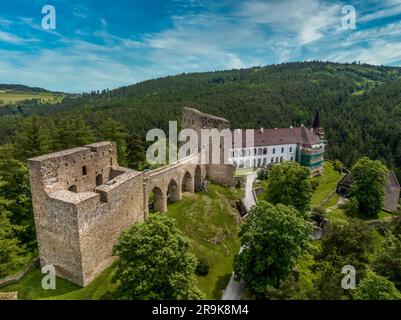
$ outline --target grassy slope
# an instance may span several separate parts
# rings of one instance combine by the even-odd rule
[[[342,175],[333,169],[333,164],[329,162],[324,162],[324,174],[313,179],[319,180],[319,185],[312,195],[311,204],[312,207],[319,206],[322,201],[329,195],[331,191],[335,189],[337,184]]]
[[[209,185],[209,191],[195,194],[185,194],[182,201],[169,205],[168,215],[176,219],[179,229],[190,239],[191,251],[199,257],[206,259],[210,266],[209,274],[205,277],[198,277],[199,287],[209,299],[220,299],[221,291],[225,288],[232,270],[233,257],[239,250],[239,240],[237,236],[238,226],[235,216],[235,210],[232,206],[235,200],[243,196],[242,191],[230,189],[215,185]],[[18,291],[19,299],[48,299],[79,300],[100,299],[108,291],[113,291],[116,284],[112,284],[113,266],[107,269],[86,288],[82,288],[68,281],[58,278],[56,284],[56,290],[45,290],[40,287],[43,276],[39,268],[37,268],[25,276],[19,283],[10,285],[0,289],[0,291]],[[220,243],[212,244],[212,240],[216,240]]]
[[[236,211],[233,207],[234,201],[242,196],[242,192],[232,189],[228,189],[215,185],[209,185],[208,191],[194,195],[190,194],[184,196],[182,201],[173,204],[169,206],[168,215],[176,219],[179,229],[190,239],[191,247],[191,251],[198,257],[207,261],[210,267],[208,275],[204,277],[198,277],[198,284],[200,289],[206,294],[206,298],[211,299],[220,299],[222,291],[226,286],[233,269],[232,267],[234,256],[239,250],[239,240],[237,236],[238,228],[235,215]]]

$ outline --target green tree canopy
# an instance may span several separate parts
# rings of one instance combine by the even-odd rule
[[[197,261],[196,257],[188,251],[189,247],[188,239],[181,234],[177,228],[174,220],[164,215],[156,213],[151,215],[142,223],[136,223],[131,228],[120,235],[119,241],[114,249],[114,253],[118,258],[115,276],[115,280],[119,280],[120,284],[116,295],[122,299],[200,299],[204,297],[201,291],[197,288],[195,272]]]
[[[16,226],[11,224],[9,217],[10,214],[5,208],[6,201],[0,197],[0,279],[8,275],[14,263],[14,258],[16,257],[24,251],[20,243],[15,234],[15,233],[19,228]]]
[[[286,161],[272,167],[269,171],[269,176],[267,184],[267,196],[266,200],[274,204],[281,203],[285,205],[292,205],[300,212],[305,215],[309,210],[312,193],[312,189],[309,176],[310,176],[310,170],[293,161]]]
[[[50,136],[51,129],[53,125],[52,121],[46,121],[35,114],[22,120],[20,127],[17,134],[16,139],[17,154],[19,159],[24,160],[28,158],[37,156],[45,154],[50,152],[52,142]]]
[[[111,118],[107,118],[102,124],[99,130],[101,133],[102,138],[108,140],[116,142],[119,159],[119,164],[123,166],[127,166],[126,140],[127,134],[125,128],[116,121]]]
[[[311,238],[312,228],[311,223],[304,219],[295,208],[282,205],[283,204],[274,205],[265,201],[260,201],[257,205],[252,208],[240,231],[242,250],[235,260],[234,267],[235,272],[238,279],[244,279],[252,291],[263,296],[268,286],[278,287],[280,281],[288,276],[299,257],[311,248]]]
[[[93,130],[88,126],[83,118],[74,116],[64,116],[57,124],[56,129],[54,133],[54,150],[62,150],[82,146],[94,142],[96,139]]]
[[[376,216],[383,206],[384,196],[384,188],[386,181],[387,167],[377,160],[372,160],[367,157],[362,157],[354,165],[351,170],[353,181],[349,194],[357,199],[359,203],[359,209],[361,213],[370,216]]]
[[[144,145],[143,141],[139,135],[135,133],[128,138],[127,146],[127,150],[128,166],[133,169],[141,170],[146,162],[146,158]]]
[[[383,243],[378,255],[373,265],[374,267],[374,271],[383,276],[394,282],[397,288],[400,289],[401,287],[401,244],[400,235],[396,236],[391,232],[386,233],[386,239]]]
[[[396,289],[395,285],[391,281],[384,277],[377,274],[370,270],[368,270],[365,276],[358,285],[355,293],[354,298],[358,300],[397,300],[401,299],[401,293]]]

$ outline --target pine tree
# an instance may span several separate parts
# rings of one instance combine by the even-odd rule
[[[86,123],[83,118],[77,117],[69,117],[67,118],[63,118],[58,125],[55,131],[54,144],[54,150],[60,150],[72,148],[85,145],[91,143],[95,141],[95,136],[93,131]]]
[[[17,154],[19,159],[24,160],[28,158],[37,156],[45,154],[50,152],[51,139],[49,134],[53,124],[50,120],[46,124],[38,115],[33,115],[22,120],[21,125],[16,137]]]
[[[139,135],[135,133],[128,138],[127,149],[128,165],[130,168],[139,170],[143,168],[143,166],[146,162],[145,147],[144,149],[143,141]]]
[[[119,159],[119,164],[126,167],[127,163],[126,142],[125,140],[127,135],[124,127],[114,120],[109,118],[103,122],[100,130],[102,135],[104,139],[112,141],[117,143],[117,148]]]

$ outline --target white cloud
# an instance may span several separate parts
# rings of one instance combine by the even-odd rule
[[[337,29],[341,22],[339,15],[342,7],[337,4],[327,4],[321,1],[317,0],[294,1],[290,0],[280,0],[266,2],[253,0],[244,2],[237,12],[237,15],[255,23],[266,24],[272,27],[274,31],[282,34],[287,33],[295,35],[297,40],[301,45],[309,43],[320,39],[328,29]]]

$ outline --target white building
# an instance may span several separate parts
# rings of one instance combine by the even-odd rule
[[[299,162],[303,165],[308,167],[312,170],[321,171],[323,167],[324,142],[319,135],[304,126],[299,127],[267,129],[254,130],[254,146],[249,148],[246,144],[246,134],[245,130],[241,130],[242,138],[242,143],[238,149],[233,142],[233,148],[229,154],[228,162],[238,168],[247,168],[258,167],[290,160]],[[234,131],[233,136],[239,133]]]

